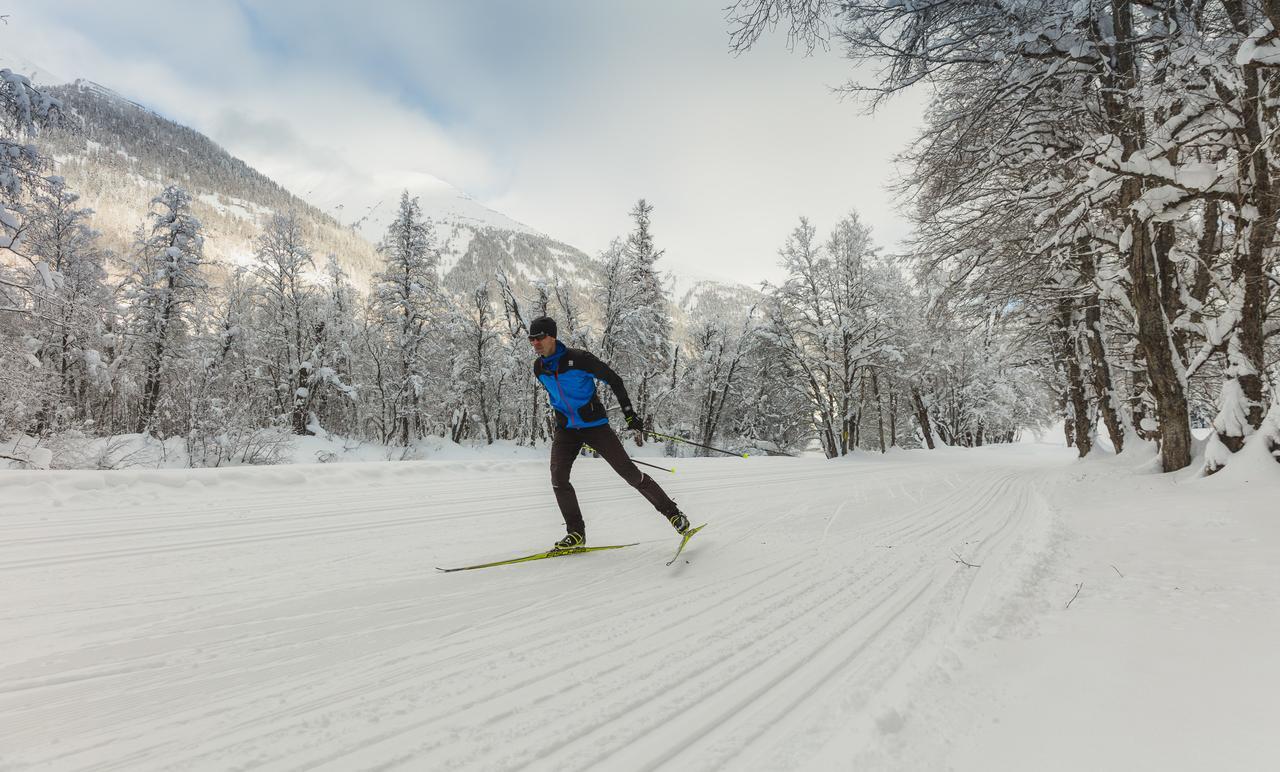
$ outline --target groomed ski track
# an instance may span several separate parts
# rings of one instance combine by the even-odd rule
[[[660,481],[696,522],[709,522],[673,567],[663,565],[678,542],[668,525],[600,461],[582,459],[574,472],[592,544],[642,543],[628,549],[452,574],[433,569],[524,555],[550,543],[562,532],[544,461],[437,462],[139,472],[7,472],[0,485],[0,769],[132,770],[171,769],[784,769],[845,764],[900,720],[895,709],[949,652],[982,638],[1031,581],[1051,550],[1053,519],[1040,489],[1071,457],[1063,448],[1021,446],[977,451],[903,452],[846,459],[686,459]]]

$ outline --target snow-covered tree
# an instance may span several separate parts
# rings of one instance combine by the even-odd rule
[[[450,410],[450,433],[455,442],[462,439],[469,430],[474,431],[489,444],[502,435],[504,396],[520,371],[527,369],[509,358],[510,349],[504,346],[499,314],[493,304],[488,285],[476,288],[468,297],[458,299],[448,321],[452,368],[448,380],[450,387],[446,405]]]
[[[33,191],[27,210],[27,232],[21,258],[28,263],[32,303],[26,327],[29,340],[41,365],[38,375],[46,398],[33,428],[36,433],[60,430],[88,419],[90,401],[95,388],[104,384],[105,375],[99,341],[101,314],[112,302],[106,283],[107,253],[98,244],[98,233],[88,225],[92,211],[78,206],[79,196],[69,190],[61,178],[54,177]]]
[[[255,314],[263,299],[260,285],[249,268],[232,271],[211,301],[208,330],[195,341],[194,377],[185,382],[191,417],[186,437],[188,456],[193,466],[217,467],[229,463],[273,463],[280,460],[289,434],[287,418],[279,413],[277,394],[259,375],[264,359],[262,348],[270,345],[275,330],[259,330]]]
[[[860,391],[875,371],[867,371],[890,344],[892,329],[878,304],[877,287],[871,267],[876,258],[869,232],[854,214],[839,223],[825,245],[818,242],[816,228],[803,217],[779,252],[786,277],[782,284],[767,289],[768,299],[764,307],[767,322],[763,331],[802,373],[801,388],[814,416],[816,433],[829,457],[846,454],[857,445],[857,432],[863,400]]]
[[[0,71],[0,250],[21,250],[22,223],[24,191],[41,184],[48,162],[29,141],[35,134],[40,126],[59,117],[61,103],[33,86],[28,78],[3,67]]]
[[[318,285],[319,276],[299,219],[294,211],[271,218],[256,244],[255,261],[252,267],[262,302],[257,315],[263,368],[275,394],[278,415],[289,415],[293,433],[311,434],[312,407],[319,399],[322,388],[337,377],[332,362],[327,360],[333,351],[323,312],[326,297]]]
[[[676,403],[686,408],[679,422],[680,427],[689,431],[692,438],[704,445],[720,447],[717,443],[718,435],[731,433],[740,420],[745,409],[744,395],[749,388],[749,354],[759,322],[756,310],[753,306],[742,313],[730,314],[708,310],[700,314],[692,330],[679,380]],[[704,449],[699,453],[706,456],[711,452]]]
[[[424,217],[419,202],[404,192],[401,197],[397,216],[391,224],[379,249],[386,262],[382,271],[375,275],[370,301],[371,322],[381,332],[386,361],[379,367],[377,397],[381,403],[381,419],[386,440],[396,438],[404,446],[422,435],[429,422],[430,407],[426,395],[433,364],[431,358],[441,353],[432,341],[437,331],[441,306],[438,275],[439,255],[432,226]]]
[[[669,300],[657,271],[656,262],[664,253],[656,247],[651,228],[653,207],[642,198],[630,213],[636,227],[624,241],[615,241],[601,257],[601,281],[597,295],[603,307],[603,323],[599,342],[601,355],[628,381],[630,394],[637,413],[650,420],[672,387],[670,376],[673,352]]]
[[[204,275],[203,236],[200,222],[190,213],[190,197],[182,188],[170,185],[153,200],[147,229],[140,235],[125,286],[125,304],[127,308],[130,357],[141,369],[140,385],[141,401],[136,414],[136,432],[147,433],[157,428],[157,412],[165,395],[165,387],[175,379],[190,378],[189,342],[202,310],[196,302],[207,287]],[[172,429],[177,426],[171,421],[161,428]]]
[[[1132,429],[1159,441],[1163,469],[1180,469],[1191,461],[1190,420],[1214,411],[1218,452],[1208,468],[1224,463],[1260,425],[1273,384],[1266,377],[1279,293],[1267,277],[1276,266],[1275,136],[1278,123],[1274,8],[1226,1],[1187,5],[1057,1],[1033,3],[961,2],[865,4],[801,0],[742,0],[733,9],[736,46],[750,46],[765,27],[787,20],[796,39],[810,45],[829,34],[842,40],[852,60],[877,63],[875,79],[847,87],[877,102],[918,83],[929,83],[934,95],[924,131],[905,156],[911,170],[903,189],[917,206],[916,256],[965,296],[998,313],[1007,303],[1020,304],[1025,322],[1042,332],[1025,340],[1053,340],[1075,442],[1087,441],[1094,414],[1100,417],[1117,449],[1127,446]],[[1218,398],[1205,404],[1206,380],[1220,382]]]

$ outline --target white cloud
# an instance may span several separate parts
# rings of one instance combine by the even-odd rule
[[[802,213],[824,228],[855,207],[888,247],[906,233],[883,188],[892,175],[889,158],[909,139],[920,112],[920,98],[895,101],[872,119],[828,90],[851,75],[850,64],[832,52],[808,58],[786,52],[776,36],[738,59],[726,53],[727,29],[719,3],[559,3],[407,4],[370,11],[366,4],[273,2],[251,10],[234,2],[183,4],[180,19],[149,2],[102,4],[98,9],[52,1],[12,16],[0,33],[0,46],[16,43],[28,58],[51,71],[94,79],[206,133],[258,169],[326,209],[343,202],[348,213],[396,196],[400,187],[425,188],[441,178],[516,219],[593,253],[630,228],[627,212],[641,195],[656,205],[654,228],[670,268],[686,267],[751,282],[776,275],[776,250]]]

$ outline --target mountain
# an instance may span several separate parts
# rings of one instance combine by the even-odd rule
[[[331,197],[316,206],[314,190],[306,201],[234,156],[204,134],[170,120],[102,85],[79,79],[71,84],[43,87],[62,101],[66,112],[74,118],[70,127],[44,130],[38,142],[55,160],[56,170],[81,197],[84,205],[95,209],[94,226],[102,232],[104,244],[125,255],[152,199],[166,184],[178,183],[192,195],[194,212],[206,228],[206,256],[229,265],[244,264],[254,252],[254,240],[271,214],[294,209],[303,223],[318,262],[334,253],[357,287],[363,289],[382,262],[375,247],[393,216],[400,190],[388,190],[384,201],[362,212],[348,212]],[[535,284],[554,279],[564,286],[589,321],[595,314],[589,294],[598,274],[597,263],[581,250],[486,207],[438,179],[429,178],[411,190],[433,222],[441,251],[442,282],[447,288],[466,293],[503,272],[523,296],[531,295]],[[677,316],[697,305],[701,297],[729,299],[715,302],[745,308],[753,291],[726,283],[683,277],[672,281],[674,296]],[[20,67],[39,69],[25,62]]]
[[[333,252],[356,281],[366,281],[379,264],[375,248],[364,238],[236,158],[202,134],[163,117],[105,87],[90,81],[78,80],[71,84],[45,88],[48,93],[60,100],[71,119],[67,126],[45,129],[38,142],[55,161],[55,169],[82,198],[85,205],[95,209],[94,226],[102,232],[104,243],[122,254],[130,250],[135,230],[144,219],[150,200],[167,184],[176,183],[191,193],[193,211],[206,229],[206,257],[233,265],[243,263],[254,251],[253,243],[266,219],[274,213],[292,210],[298,212],[318,260]]]
[[[38,141],[55,160],[57,171],[96,213],[94,221],[106,244],[121,253],[128,251],[151,198],[167,184],[178,183],[192,194],[194,212],[206,227],[206,256],[232,264],[243,264],[253,252],[253,242],[270,214],[292,210],[298,212],[318,260],[333,252],[359,288],[364,288],[381,263],[375,247],[393,216],[400,191],[387,191],[387,202],[348,224],[289,191],[229,153],[205,135],[170,120],[100,84],[79,79],[72,84],[46,87],[74,118],[71,126],[45,130]],[[595,273],[594,263],[585,253],[487,208],[442,183],[409,193],[419,196],[425,213],[432,219],[441,247],[441,267],[444,284],[458,290],[471,290],[479,277],[493,278],[502,269],[525,291],[534,280],[558,275],[570,286],[585,287]]]

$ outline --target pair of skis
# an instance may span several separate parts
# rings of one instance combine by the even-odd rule
[[[453,572],[480,569],[528,562],[596,551],[615,550],[638,545],[637,543],[630,544],[582,547],[578,547],[566,549],[555,549],[548,551],[511,559],[475,565],[452,568],[436,568],[442,572]],[[665,564],[670,567],[679,557],[691,538],[707,524],[703,524],[684,533],[681,541],[673,558]]]

